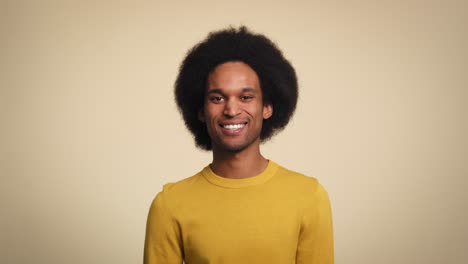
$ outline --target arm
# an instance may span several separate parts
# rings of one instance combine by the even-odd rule
[[[333,232],[331,210],[329,199],[327,193],[320,183],[315,191],[313,202],[307,207],[302,219],[301,228],[297,251],[296,260],[297,264],[334,264],[334,253]]]
[[[158,194],[154,200],[150,208],[147,221],[146,233],[144,251],[144,264],[181,264],[183,260],[181,237],[179,226],[167,207],[164,200],[164,191]]]

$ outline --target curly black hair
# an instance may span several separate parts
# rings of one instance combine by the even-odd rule
[[[298,96],[298,84],[295,70],[276,45],[264,35],[253,33],[243,25],[240,29],[230,28],[209,33],[208,37],[189,50],[181,65],[175,84],[175,98],[178,108],[182,115],[186,126],[193,135],[197,146],[206,150],[212,150],[212,143],[207,131],[206,124],[199,120],[198,114],[203,108],[208,76],[217,66],[226,62],[240,61],[247,64],[254,70],[259,78],[264,104],[272,104],[273,114],[269,119],[264,120],[260,136],[262,142],[270,138],[286,126],[293,114],[296,107]]]

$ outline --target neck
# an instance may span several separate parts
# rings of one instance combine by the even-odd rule
[[[265,170],[268,164],[268,160],[261,155],[259,145],[253,148],[248,148],[238,152],[231,152],[219,149],[215,147],[213,149],[213,161],[211,165],[211,168],[216,174],[226,178],[235,178],[237,179],[251,177],[259,174]]]

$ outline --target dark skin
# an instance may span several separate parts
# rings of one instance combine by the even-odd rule
[[[271,104],[264,104],[259,79],[254,70],[242,62],[227,62],[216,67],[210,74],[208,78],[207,91],[203,110],[199,114],[200,120],[206,123],[213,147],[213,160],[211,167],[216,174],[227,178],[245,178],[257,175],[264,171],[268,164],[268,160],[261,155],[260,148],[260,134],[263,120],[271,117],[273,110]]]

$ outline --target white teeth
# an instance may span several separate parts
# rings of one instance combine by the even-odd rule
[[[231,124],[233,125],[229,124],[231,125],[224,125],[223,127],[227,129],[234,130],[239,129],[245,126],[245,124]]]

